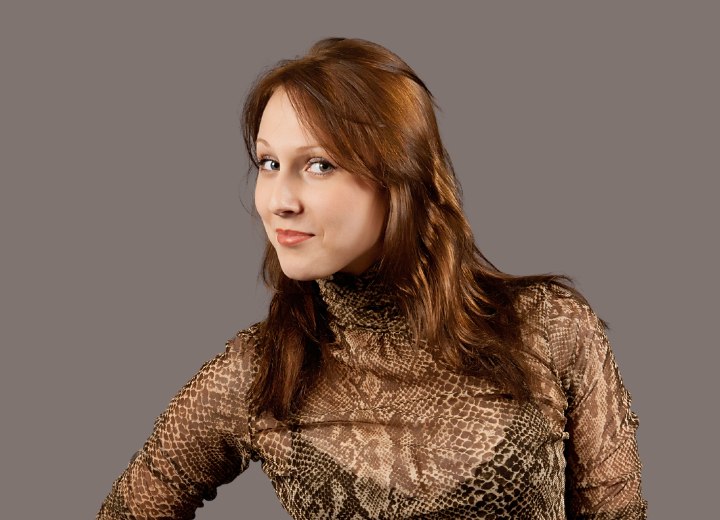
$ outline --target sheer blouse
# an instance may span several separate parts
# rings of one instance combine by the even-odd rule
[[[179,391],[164,413],[159,416],[149,439],[116,481],[98,513],[97,519],[191,519],[204,500],[214,499],[217,487],[234,479],[253,460],[259,460],[284,507],[294,519],[490,518],[495,519],[646,519],[646,504],[640,492],[641,467],[635,437],[638,424],[602,325],[590,308],[562,289],[541,284],[525,291],[517,303],[524,320],[523,339],[537,360],[534,367],[542,380],[542,393],[535,401],[520,405],[483,378],[457,374],[438,361],[433,345],[413,342],[408,328],[389,295],[370,277],[335,276],[316,281],[328,309],[335,340],[323,362],[322,376],[307,397],[300,413],[291,421],[280,423],[268,415],[251,415],[246,397],[253,378],[258,325],[242,330]]]

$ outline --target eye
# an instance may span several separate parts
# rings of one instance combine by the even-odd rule
[[[315,175],[320,176],[328,175],[337,168],[324,158],[312,158],[308,164],[307,171]]]
[[[258,166],[260,170],[265,170],[276,171],[280,169],[280,163],[273,159],[266,157],[262,157],[258,159]]]

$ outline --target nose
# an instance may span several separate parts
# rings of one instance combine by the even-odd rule
[[[302,212],[302,206],[299,194],[299,188],[296,181],[292,175],[288,175],[283,172],[278,172],[272,181],[272,185],[268,209],[274,214],[280,216],[290,216]]]

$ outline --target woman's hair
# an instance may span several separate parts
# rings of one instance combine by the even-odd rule
[[[442,358],[458,372],[489,376],[517,400],[532,399],[536,385],[520,335],[521,321],[516,310],[516,296],[523,287],[543,281],[567,286],[569,280],[563,276],[543,275],[517,277],[500,272],[479,251],[462,209],[460,190],[449,155],[442,144],[435,114],[435,103],[427,86],[401,58],[378,44],[359,39],[327,38],[316,43],[304,57],[282,61],[259,77],[249,93],[243,109],[243,133],[253,170],[258,167],[255,144],[264,108],[274,92],[281,88],[288,96],[301,121],[340,167],[375,184],[386,200],[388,209],[378,272],[388,290],[395,295],[415,337],[439,346]],[[311,387],[320,369],[323,345],[333,340],[326,326],[325,309],[313,281],[294,281],[283,274],[275,251],[268,241],[263,264],[263,280],[274,292],[258,343],[259,368],[251,392],[251,403],[257,412],[269,411],[279,419],[287,419],[301,404],[304,392]]]

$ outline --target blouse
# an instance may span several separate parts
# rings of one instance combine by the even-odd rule
[[[638,422],[601,323],[589,307],[558,286],[536,285],[522,292],[516,305],[524,321],[522,339],[535,360],[534,368],[541,377],[542,391],[537,399],[519,404],[486,378],[455,373],[439,360],[433,345],[415,342],[392,297],[370,276],[335,275],[317,281],[335,339],[322,363],[322,375],[303,401],[302,409],[291,421],[279,422],[268,414],[251,414],[247,394],[253,379],[259,324],[238,332],[218,356],[204,364],[157,419],[151,436],[112,486],[96,519],[192,519],[203,501],[214,499],[217,487],[233,480],[253,460],[259,460],[284,507],[294,519],[566,519],[646,519],[646,503],[641,496],[641,467],[635,438]]]

